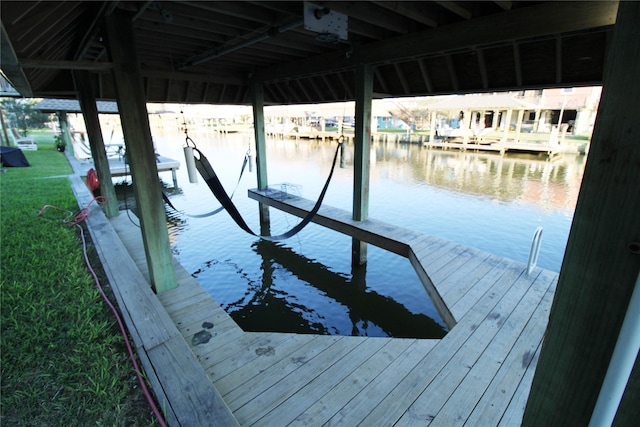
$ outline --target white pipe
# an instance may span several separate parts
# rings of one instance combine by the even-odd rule
[[[590,421],[589,427],[611,426],[613,422],[640,349],[640,272],[639,272],[631,298],[616,344],[615,348]]]
[[[198,181],[197,176],[197,172],[195,164],[195,159],[193,155],[193,150],[191,146],[183,146],[185,157],[186,165],[188,173],[189,181],[191,183],[197,183]]]

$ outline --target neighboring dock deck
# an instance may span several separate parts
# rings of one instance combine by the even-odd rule
[[[578,148],[574,146],[564,145],[557,143],[553,144],[546,140],[532,141],[517,141],[510,139],[505,141],[493,138],[481,138],[473,137],[465,144],[462,137],[454,137],[436,138],[431,142],[428,135],[399,133],[388,133],[380,132],[372,135],[372,141],[388,143],[406,143],[419,144],[425,147],[446,150],[491,152],[503,155],[508,152],[515,153],[525,153],[547,155],[551,157],[566,152],[577,153]],[[317,139],[321,140],[330,139],[336,140],[341,136],[338,132],[334,131],[310,131],[282,134],[273,133],[272,136],[285,138],[306,139]],[[354,140],[354,133],[347,133],[342,136],[348,141]]]
[[[537,268],[528,276],[524,264],[376,221],[358,223],[344,218],[345,212],[323,206],[317,221],[333,221],[331,227],[409,257],[417,271],[422,268],[437,294],[450,313],[453,327],[442,340],[326,336],[244,332],[185,270],[176,263],[179,287],[158,296],[141,297],[143,284],[123,284],[122,303],[129,306],[129,328],[149,337],[150,342],[136,345],[143,351],[145,367],[162,405],[168,408],[170,424],[226,425],[235,422],[241,425],[429,425],[518,425],[523,414],[546,325],[558,274]],[[124,257],[131,255],[144,278],[147,273],[140,232],[124,214],[109,221],[127,253],[111,254],[117,245],[105,247],[107,270],[121,272]],[[303,214],[309,201],[292,196],[264,193],[262,200]],[[99,225],[98,233],[104,235],[106,227]],[[143,313],[136,312],[135,304],[142,305]],[[168,332],[175,327],[180,336]],[[112,283],[117,293],[120,284]],[[166,323],[166,329],[155,330]]]
[[[176,171],[180,168],[180,162],[176,160],[159,155],[156,158],[156,162],[158,173],[165,172],[171,172],[174,187],[178,187]],[[131,176],[131,169],[122,156],[113,155],[108,158],[110,172],[112,177],[125,176]],[[92,158],[86,158],[77,161],[81,168],[80,174],[86,176],[87,171],[94,167]]]

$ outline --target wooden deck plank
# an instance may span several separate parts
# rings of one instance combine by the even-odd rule
[[[210,378],[218,383],[230,374],[244,367],[257,359],[269,361],[271,355],[274,355],[277,350],[280,346],[285,346],[287,342],[292,339],[294,334],[273,332],[275,333],[252,333],[259,336],[260,340],[249,342],[246,346],[240,345],[234,354],[208,367],[207,372]]]
[[[281,343],[277,347],[273,347],[273,351],[265,351],[261,352],[265,357],[258,357],[254,358],[235,370],[219,378],[216,382],[216,386],[229,392],[251,380],[286,358],[288,358],[300,348],[310,341],[314,340],[315,336],[308,334],[285,334],[290,338]]]
[[[177,318],[180,318],[183,323],[185,324],[199,319],[206,320],[206,316],[213,316],[217,315],[230,317],[208,294],[204,293],[205,294],[200,294],[188,300],[184,300],[179,303],[165,307],[167,311]]]
[[[226,426],[239,425],[235,418],[228,409],[217,391],[208,379],[201,366],[189,350],[181,336],[164,342],[148,352],[153,365],[180,425],[187,426],[221,425]]]
[[[512,274],[524,274],[524,269],[513,261],[505,259],[501,259],[498,263],[493,266],[490,270],[477,281],[472,288],[453,304],[450,308],[452,313],[459,319],[472,310],[476,304],[487,292],[491,292],[495,281],[500,280],[508,270]]]
[[[436,245],[437,246],[443,246],[451,242],[450,241],[433,236],[422,233],[417,233],[416,236],[406,241],[406,243],[410,245],[411,249],[416,253],[420,251],[426,246]]]
[[[341,409],[343,405],[355,397],[360,391],[363,386],[369,383],[381,373],[411,345],[416,340],[408,339],[400,339],[396,340],[387,340],[383,348],[362,364],[351,374],[345,378],[331,390],[318,399],[303,412],[294,419],[290,425],[299,426],[316,426],[323,425]],[[432,340],[434,345],[437,340]]]
[[[234,357],[237,353],[245,351],[249,347],[262,342],[267,342],[270,336],[276,333],[249,333],[242,331],[238,332],[231,330],[211,338],[209,342],[200,345],[194,350],[202,360],[203,365],[212,381],[216,381],[217,377],[215,369],[217,365],[223,362],[228,358]]]
[[[537,307],[538,303],[549,287],[549,283],[538,280],[529,285],[521,299],[515,293],[511,299],[503,299],[488,317],[492,322],[485,321],[473,334],[465,344],[451,359],[437,377],[422,393],[398,422],[398,426],[426,425],[430,423],[437,425],[453,425],[467,418],[500,368]],[[506,408],[505,395],[502,396],[492,404]],[[497,424],[497,419],[485,418],[485,422],[491,425]],[[518,367],[523,374],[526,368]]]
[[[297,425],[389,425],[397,421],[424,425],[427,414],[436,416],[435,425],[441,421],[462,424],[467,416],[476,426],[486,421],[508,423],[521,417],[536,362],[535,356],[546,322],[542,307],[553,294],[553,290],[540,302],[541,283],[558,275],[538,269],[530,276],[524,275],[524,265],[443,240],[376,221],[354,222],[347,211],[323,206],[324,214],[333,216],[332,220],[345,222],[338,231],[370,234],[373,242],[408,257],[417,272],[423,270],[422,282],[433,280],[435,292],[459,322],[442,340],[410,340],[243,332],[186,270],[179,273],[184,286],[159,296],[180,332],[175,338],[188,342],[203,327],[201,323],[215,316],[210,342],[190,346],[209,382],[213,383],[234,415],[242,424],[279,425],[290,423]],[[125,240],[132,243],[138,231],[134,231]],[[543,282],[533,283],[536,276]],[[530,322],[525,321],[534,310]]]
[[[472,248],[465,248],[456,256],[448,260],[448,262],[438,269],[428,269],[429,275],[437,286],[440,293],[442,294],[450,288],[443,286],[448,283],[446,279],[453,274],[461,271],[465,274],[467,274],[482,260],[482,256],[479,250]]]
[[[415,367],[429,354],[435,350],[432,340],[416,340],[394,360],[389,364],[387,369],[382,372],[370,382],[364,385],[354,398],[342,405],[338,412],[330,418],[326,424],[334,426],[346,426],[359,425],[364,418],[373,410],[378,407],[391,389],[403,378],[410,374]],[[384,425],[375,423],[370,425]]]
[[[345,356],[356,349],[364,340],[343,339],[338,341],[330,347],[331,351],[323,351],[298,368],[297,370],[283,378],[272,386],[268,388],[265,392],[255,397],[251,402],[234,411],[234,414],[241,424],[245,425],[249,425],[255,422],[290,397],[295,394],[308,383]]]
[[[225,313],[220,313],[213,315],[207,310],[199,310],[201,311],[189,313],[188,318],[177,320],[176,325],[184,338],[193,346],[201,340],[194,335],[198,334],[201,335],[207,332],[213,337],[231,330],[237,330],[238,334],[243,332],[232,319]]]
[[[164,309],[153,293],[149,285],[129,256],[127,251],[105,218],[105,223],[96,224],[101,219],[96,215],[92,215],[86,220],[93,232],[92,236],[94,243],[103,257],[104,270],[108,277],[111,284],[117,283],[118,292],[121,296],[121,300],[125,306],[120,310],[126,310],[132,322],[128,327],[136,330],[145,348],[149,349],[169,339],[178,334],[174,324],[168,316],[162,316]]]
[[[422,255],[419,260],[424,269],[428,272],[429,276],[431,277],[437,274],[437,272],[446,266],[451,262],[453,262],[463,255],[467,248],[458,244],[453,244],[451,245],[447,245],[438,251]]]
[[[224,384],[216,384],[228,405],[234,411],[250,402],[257,397],[276,384],[283,378],[298,370],[302,366],[312,360],[319,354],[323,352],[344,338],[340,336],[321,336],[315,335],[309,340],[305,342],[296,350],[272,365],[269,370],[265,371],[259,376],[252,377],[244,383],[229,389],[223,387]]]
[[[463,270],[453,272],[446,278],[438,282],[438,286],[442,296],[449,306],[453,306],[461,299],[472,289],[476,286],[477,282],[500,262],[501,258],[495,256],[485,252],[479,252],[474,260],[470,260]]]
[[[409,246],[404,242],[390,238],[389,234],[398,230],[399,228],[383,222],[372,219],[364,221],[356,221],[352,219],[352,215],[347,211],[328,206],[322,206],[312,220],[313,222],[371,244],[403,256],[408,256]],[[249,197],[260,202],[279,209],[283,211],[302,218],[312,209],[314,202],[300,197],[272,189],[260,190],[251,188],[248,192]]]
[[[535,363],[534,357],[540,351],[545,330],[539,326],[547,323],[558,276],[550,278],[552,282],[535,311],[511,350],[503,360],[498,371],[479,401],[474,405],[473,412],[461,414],[472,424],[487,420],[492,420],[496,426],[510,405],[513,404],[513,399],[520,387],[520,393],[526,392],[520,402],[519,415],[523,413],[531,383],[524,380],[528,372],[532,380]],[[540,286],[537,281],[533,286]]]
[[[336,361],[323,372],[298,390],[294,395],[280,404],[270,412],[258,420],[254,425],[259,426],[289,425],[296,417],[339,384],[345,378],[354,372],[361,365],[369,359],[388,342],[384,339],[371,338],[364,341],[346,356]]]
[[[447,261],[453,256],[459,254],[462,250],[459,245],[453,242],[448,242],[443,245],[433,242],[435,243],[419,248],[412,253],[421,264],[424,269],[429,271],[430,274],[438,268],[446,264]],[[435,263],[441,260],[438,265]]]
[[[158,297],[165,307],[171,307],[175,304],[178,304],[185,300],[196,299],[202,295],[208,294],[204,288],[194,279],[188,280],[178,279],[178,286],[175,288],[164,292],[158,295]]]
[[[216,334],[212,334],[210,341],[196,345],[191,345],[191,349],[194,353],[201,364],[206,371],[209,366],[218,362],[218,356],[215,350],[216,345],[224,346],[232,341],[241,339],[247,334],[240,329],[234,328],[229,329]]]
[[[391,425],[395,422],[410,408],[413,401],[419,397],[427,386],[440,374],[440,379],[444,374],[440,371],[449,365],[452,369],[453,365],[449,364],[452,358],[464,359],[461,349],[469,350],[467,360],[473,357],[477,351],[471,344],[482,345],[482,340],[490,340],[497,329],[498,321],[514,306],[530,285],[531,280],[518,272],[511,280],[503,280],[499,282],[493,296],[484,298],[478,302],[477,307],[460,321],[441,341],[428,356],[420,363],[418,368],[413,370],[411,375],[405,377],[392,389],[378,407],[361,420],[366,424],[376,422],[386,425]],[[456,369],[469,370],[464,364],[465,360],[460,360],[461,364],[456,365]]]
[[[237,425],[235,418],[210,382],[204,380],[206,376],[204,370],[186,344],[183,338],[144,278],[111,224],[99,208],[94,208],[85,222],[90,232],[122,314],[130,334],[136,341],[136,349],[145,369],[145,373],[156,394],[156,398],[166,414],[167,420],[176,425],[193,425],[193,420],[208,419],[207,423],[220,423],[226,425]],[[72,187],[80,205],[85,206],[94,198],[78,175],[73,175],[71,179]],[[185,394],[191,397],[185,400]]]
[[[500,427],[520,426],[522,423],[523,416],[528,398],[529,396],[538,360],[539,360],[542,344],[540,344],[536,350],[523,377],[510,401],[508,406],[502,415],[498,425]],[[471,414],[476,418],[480,418],[479,416]]]

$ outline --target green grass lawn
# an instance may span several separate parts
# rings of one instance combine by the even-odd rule
[[[0,425],[72,426],[81,425],[121,426],[157,425],[142,394],[114,317],[101,298],[85,264],[78,229],[62,223],[64,212],[48,209],[39,217],[39,210],[47,204],[77,213],[78,207],[68,179],[71,169],[65,156],[54,149],[53,134],[31,132],[30,136],[38,141],[38,151],[23,152],[32,166],[25,168],[6,168],[0,176],[1,317],[1,404]],[[98,266],[96,255],[90,253],[94,268]]]

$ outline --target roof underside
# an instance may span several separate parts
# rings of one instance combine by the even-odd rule
[[[315,2],[311,7],[320,10],[324,7],[347,16],[348,38],[337,43],[321,42],[317,32],[305,29],[303,22],[304,1],[213,2],[195,1],[97,2],[48,1],[32,2],[3,0],[0,4],[2,23],[2,71],[22,95],[49,98],[76,98],[71,69],[82,69],[94,72],[98,99],[114,100],[115,93],[103,28],[103,18],[118,8],[131,13],[147,101],[220,104],[250,104],[249,82],[252,78],[263,82],[266,104],[321,103],[354,99],[354,70],[357,64],[372,64],[374,73],[374,92],[376,97],[399,97],[579,86],[601,84],[608,43],[615,21],[617,2],[547,2],[525,1],[415,2],[362,1],[352,2]]]

